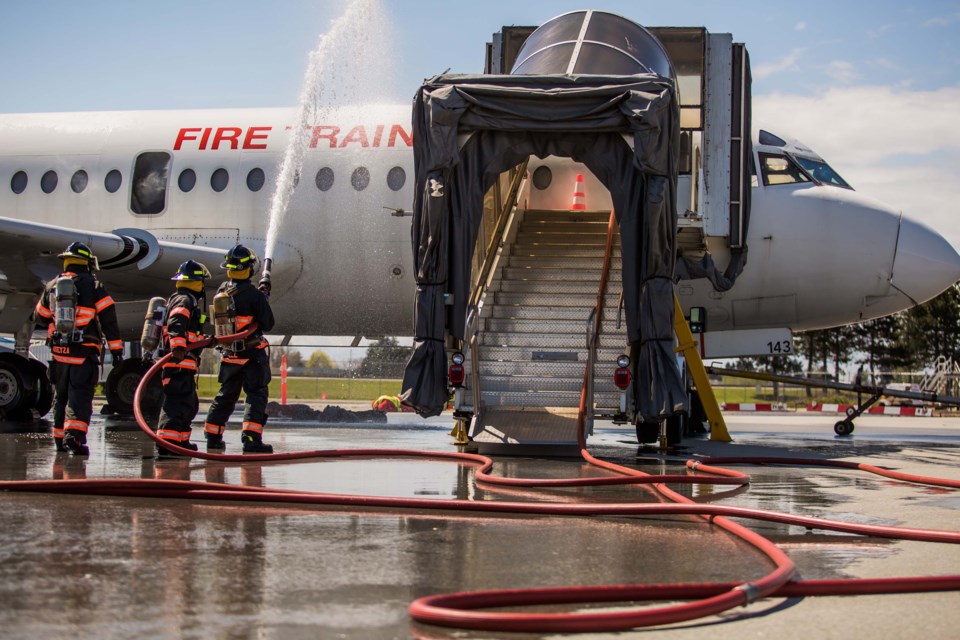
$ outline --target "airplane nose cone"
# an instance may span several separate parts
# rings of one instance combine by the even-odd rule
[[[900,228],[893,268],[892,285],[918,303],[922,303],[938,295],[960,279],[960,255],[947,240],[926,225],[902,217],[900,224]]]

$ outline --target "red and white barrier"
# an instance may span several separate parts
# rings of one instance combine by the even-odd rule
[[[723,403],[720,408],[725,411],[786,411],[787,407],[780,403]]]
[[[873,414],[914,416],[927,417],[932,415],[932,409],[925,407],[903,406],[875,406],[869,408],[866,413]],[[808,404],[806,408],[809,412],[841,413],[846,414],[847,410],[855,408],[850,405],[846,405],[825,403],[826,404]]]

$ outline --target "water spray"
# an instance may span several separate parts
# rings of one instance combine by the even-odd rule
[[[385,15],[379,0],[354,0],[348,4],[343,15],[332,22],[329,30],[320,37],[315,48],[310,54],[289,142],[280,166],[269,213],[261,285],[265,284],[269,292],[271,270],[280,228],[287,211],[303,163],[303,159],[309,140],[310,127],[318,122],[323,122],[324,114],[330,111],[334,102],[359,103],[364,100],[372,102],[388,83],[390,73],[384,64],[360,66],[358,61],[367,59],[366,51],[375,41],[382,48],[386,28]]]

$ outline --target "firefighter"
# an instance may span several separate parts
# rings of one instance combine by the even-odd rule
[[[116,367],[123,360],[123,344],[121,340],[114,301],[93,274],[98,268],[97,258],[85,243],[73,242],[58,256],[63,262],[63,273],[49,282],[36,306],[37,325],[46,327],[53,358],[50,367],[50,376],[55,388],[54,419],[53,432],[57,451],[68,451],[76,455],[88,455],[87,434],[92,413],[94,392],[98,379],[104,336]]]
[[[274,319],[264,287],[259,288],[250,282],[259,262],[253,251],[242,245],[237,245],[227,253],[221,267],[227,270],[228,280],[218,289],[218,294],[225,293],[229,295],[234,309],[237,332],[241,332],[254,322],[258,324],[258,329],[238,345],[228,345],[224,349],[218,377],[221,387],[210,408],[205,423],[207,452],[224,450],[223,432],[228,419],[233,411],[242,389],[246,393],[245,407],[241,438],[244,453],[272,453],[272,447],[262,441],[263,428],[267,420],[268,385],[271,379],[267,349],[269,344],[262,334],[274,327]]]
[[[190,442],[191,424],[199,409],[196,381],[200,356],[200,349],[187,350],[188,346],[203,339],[202,330],[205,320],[206,301],[203,282],[212,276],[204,264],[189,259],[180,265],[177,272],[171,279],[176,282],[176,291],[167,302],[166,319],[164,325],[164,347],[172,355],[162,368],[163,402],[157,432],[160,438],[187,449],[197,451],[197,445]],[[179,455],[157,444],[157,456],[174,456]]]

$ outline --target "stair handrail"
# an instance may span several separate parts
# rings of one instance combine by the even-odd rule
[[[465,326],[465,336],[467,340],[470,353],[471,363],[471,390],[472,394],[474,415],[479,417],[481,413],[481,400],[479,352],[478,341],[478,325],[477,320],[479,313],[479,308],[475,305],[469,305]]]
[[[514,168],[516,172],[511,180],[506,198],[498,199],[497,205],[498,209],[496,225],[490,243],[486,249],[477,284],[469,299],[464,334],[470,353],[471,379],[470,383],[472,394],[474,415],[479,418],[482,414],[481,399],[481,382],[479,344],[479,307],[490,283],[489,279],[499,250],[504,245],[510,216],[516,209],[516,200],[526,178],[528,160]]]
[[[498,202],[499,211],[496,225],[489,245],[486,250],[475,290],[472,293],[468,302],[468,306],[478,306],[489,285],[488,281],[498,252],[505,242],[505,234],[507,230],[507,223],[510,218],[509,214],[516,210],[516,198],[526,178],[528,160],[525,160],[518,168],[511,181],[507,196]]]
[[[585,440],[587,430],[592,434],[593,422],[594,376],[596,353],[598,347],[611,259],[613,240],[613,235],[617,228],[615,211],[611,210],[608,224],[604,260],[599,282],[595,307],[591,311],[587,321],[587,341],[588,355],[584,379],[584,386],[581,396],[581,427],[583,431],[582,436]]]

